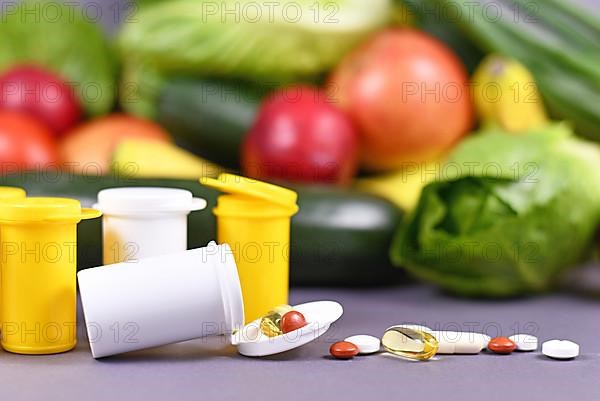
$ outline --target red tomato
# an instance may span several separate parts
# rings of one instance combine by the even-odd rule
[[[62,162],[69,163],[73,172],[88,175],[99,175],[108,174],[114,149],[123,138],[143,138],[168,142],[172,139],[164,129],[152,121],[124,114],[112,114],[81,124],[67,134],[60,144],[60,151]]]
[[[58,136],[76,124],[81,119],[82,111],[73,89],[66,84],[60,77],[42,68],[30,65],[21,65],[11,69],[0,76],[0,107],[24,112],[36,117],[50,128]]]
[[[256,120],[244,142],[242,152],[242,169],[247,176],[263,180],[282,180],[290,182],[313,182],[347,184],[355,174],[357,168],[358,136],[349,118],[335,106],[335,101],[327,99],[323,92],[311,87],[303,86],[296,86],[283,89],[268,97],[262,105]]]
[[[389,29],[378,34],[345,58],[331,76],[329,83],[334,98],[340,101],[340,107],[350,115],[362,135],[362,161],[365,167],[374,170],[385,170],[400,167],[406,162],[418,162],[438,157],[455,144],[473,126],[473,111],[469,93],[467,72],[460,61],[449,48],[434,38],[420,31],[409,29]]]
[[[51,131],[35,118],[20,112],[5,110],[0,110],[0,162],[2,165],[2,172],[18,170],[28,170],[49,168],[58,168],[58,151],[52,135]]]

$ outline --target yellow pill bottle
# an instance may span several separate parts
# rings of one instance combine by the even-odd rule
[[[81,208],[79,201],[65,198],[55,198],[31,197],[19,200],[0,202],[0,242],[2,287],[1,304],[2,318],[1,342],[2,348],[10,352],[24,354],[50,354],[68,351],[76,346],[76,259],[77,223],[81,220],[100,216],[100,212],[92,209]]]
[[[291,218],[298,210],[297,195],[294,191],[256,180],[231,174],[222,173],[216,179],[208,178],[199,179],[202,184],[227,193],[218,197],[217,204],[213,211],[217,218],[217,240],[220,244],[227,243],[232,250],[238,269],[244,303],[245,322],[249,322],[259,318],[278,305],[288,304],[289,274],[290,233]]]
[[[26,191],[21,188],[4,186],[0,186],[0,202],[24,199],[26,196]],[[0,276],[0,301],[1,303],[2,286],[1,273]],[[1,306],[0,309],[0,328],[1,330],[2,315]],[[1,252],[0,257],[1,259]]]

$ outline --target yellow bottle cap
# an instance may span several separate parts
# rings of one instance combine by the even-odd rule
[[[200,183],[204,185],[221,191],[227,193],[261,200],[275,204],[291,210],[296,211],[297,207],[296,203],[297,199],[297,194],[295,191],[271,184],[245,177],[227,173],[222,173],[215,179],[206,176],[199,179]]]
[[[94,209],[81,208],[80,202],[74,199],[45,197],[28,197],[30,198],[17,199],[0,202],[0,222],[38,222],[79,221],[82,219],[87,219],[99,217],[102,213]]]
[[[5,187],[0,187],[0,200],[7,199],[14,199],[25,198],[26,194],[25,190],[21,188],[4,186]]]

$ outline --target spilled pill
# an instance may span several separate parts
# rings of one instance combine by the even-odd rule
[[[487,348],[491,351],[498,354],[509,354],[513,352],[517,347],[517,346],[513,341],[506,337],[495,337],[490,340],[488,344]]]
[[[577,357],[579,354],[579,346],[577,343],[567,340],[560,340],[557,339],[553,340],[547,341],[542,344],[542,353],[546,356],[550,358],[557,359],[571,359]]]
[[[358,347],[354,344],[350,342],[344,341],[340,341],[333,344],[330,348],[330,354],[337,359],[350,359],[357,355],[359,351]]]
[[[387,329],[381,339],[381,343],[385,350],[392,354],[408,359],[423,361],[430,359],[436,354],[439,344],[436,338],[430,332],[409,328],[401,325],[399,326],[393,326]]]
[[[516,334],[509,337],[509,339],[515,343],[517,347],[517,350],[522,351],[533,351],[537,350],[538,346],[538,340],[535,336],[527,334]]]
[[[368,335],[355,335],[347,338],[343,341],[355,344],[358,348],[359,354],[371,354],[379,351],[381,344],[380,339],[376,337]]]
[[[432,331],[431,334],[437,339],[439,344],[437,352],[439,354],[477,354],[484,348],[485,348],[488,342],[481,333],[446,331]]]

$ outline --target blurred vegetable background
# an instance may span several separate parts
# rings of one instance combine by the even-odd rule
[[[546,291],[559,284],[563,273],[589,256],[600,219],[600,130],[600,15],[587,5],[557,0],[303,0],[274,2],[178,0],[150,0],[104,4],[91,14],[87,3],[37,1],[3,4],[0,31],[0,150],[3,184],[23,186],[32,194],[69,195],[91,202],[99,189],[112,186],[155,185],[187,188],[213,203],[215,194],[195,183],[197,177],[231,171],[298,189],[301,212],[292,220],[292,284],[359,285],[390,283],[408,279],[402,271],[461,295],[499,297]],[[78,256],[81,269],[100,264],[100,228],[98,222],[83,222],[78,235],[91,245]],[[214,237],[214,217],[208,212],[191,217],[189,246],[201,246]],[[496,254],[470,254],[473,243]]]

